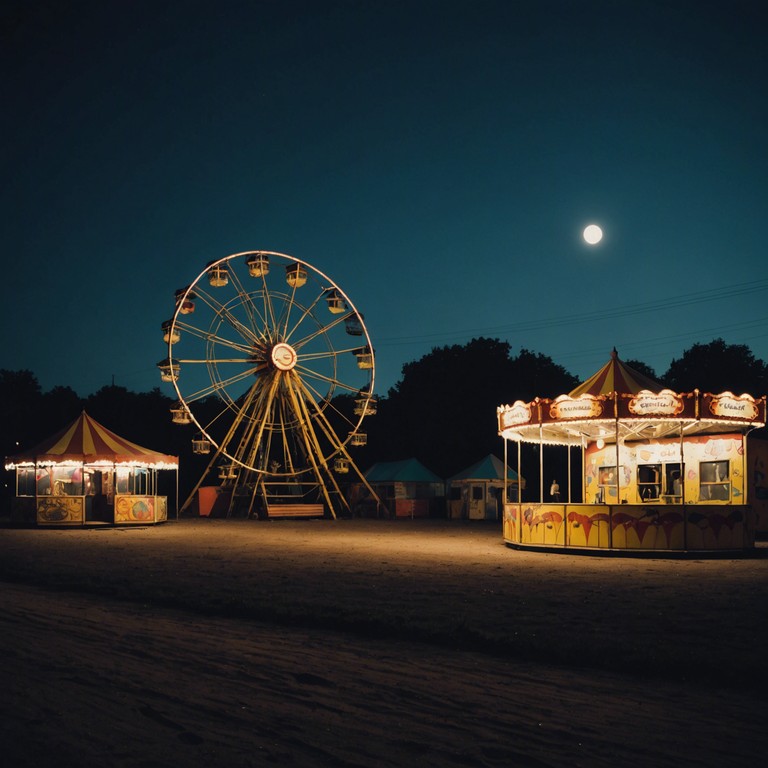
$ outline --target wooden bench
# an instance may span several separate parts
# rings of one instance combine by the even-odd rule
[[[324,517],[324,505],[320,503],[293,503],[289,504],[268,504],[267,515],[268,519],[287,517]]]

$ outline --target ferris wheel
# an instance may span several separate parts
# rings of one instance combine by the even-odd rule
[[[158,364],[162,380],[172,384],[177,400],[171,411],[175,423],[193,425],[197,432],[191,443],[195,453],[211,455],[210,463],[182,508],[190,506],[198,489],[215,472],[222,489],[228,492],[228,514],[246,506],[248,517],[285,509],[321,509],[332,516],[351,507],[339,484],[339,476],[354,472],[375,502],[381,503],[353,461],[350,449],[367,444],[363,420],[376,412],[374,349],[362,315],[338,285],[308,262],[274,251],[249,251],[233,254],[208,263],[192,283],[176,292],[174,316],[162,326],[168,356]]]

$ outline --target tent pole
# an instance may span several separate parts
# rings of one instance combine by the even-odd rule
[[[505,509],[508,498],[508,442],[506,438],[504,438],[504,480],[503,485],[502,508],[502,522],[505,518]]]
[[[683,520],[683,549],[687,552],[687,515],[685,503],[685,492],[686,494],[684,451],[684,424],[681,420],[680,425],[680,465],[681,501],[683,506],[682,510]]]
[[[615,444],[616,466],[616,491],[617,493],[616,504],[621,504],[620,491],[621,487],[620,476],[620,457],[619,434],[618,393],[614,392],[614,406],[615,428]],[[613,549],[613,507],[609,504],[609,548]]]
[[[544,503],[544,490],[543,457],[543,428],[540,422],[540,431],[539,454],[540,487],[540,503]]]

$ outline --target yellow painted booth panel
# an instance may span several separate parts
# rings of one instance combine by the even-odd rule
[[[581,547],[607,548],[611,545],[608,507],[601,505],[567,505],[566,510],[567,538],[568,546]]]
[[[137,495],[116,495],[115,502],[114,523],[131,523],[144,524],[157,522],[156,511],[158,497]]]
[[[687,548],[693,550],[715,550],[744,548],[752,545],[754,541],[755,520],[756,516],[753,510],[747,506],[726,506],[717,505],[707,507],[699,506],[687,509]]]
[[[564,546],[564,532],[563,527],[565,506],[561,504],[522,504],[521,527],[523,544],[533,544],[549,546],[555,545]]]
[[[44,525],[83,525],[85,518],[85,498],[81,496],[38,496],[36,513],[37,523]]]
[[[503,534],[504,540],[511,543],[519,543],[519,529],[520,505],[507,503],[504,507]]]

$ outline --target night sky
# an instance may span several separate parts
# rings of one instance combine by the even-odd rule
[[[5,2],[1,9],[2,243],[5,277],[0,283],[0,368],[32,370],[44,390],[63,384],[85,397],[111,382],[137,392],[161,386],[156,363],[166,355],[159,327],[173,314],[175,290],[191,282],[209,262],[235,252],[260,249],[287,253],[309,262],[335,280],[364,314],[377,353],[376,390],[383,395],[400,377],[402,365],[438,347],[489,335],[548,356],[583,380],[605,363],[614,345],[622,358],[644,360],[660,374],[691,345],[721,337],[768,361],[766,238],[768,199],[766,7],[763,1],[545,0],[386,0],[102,2]],[[599,246],[586,246],[580,232],[593,221],[606,232]]]

